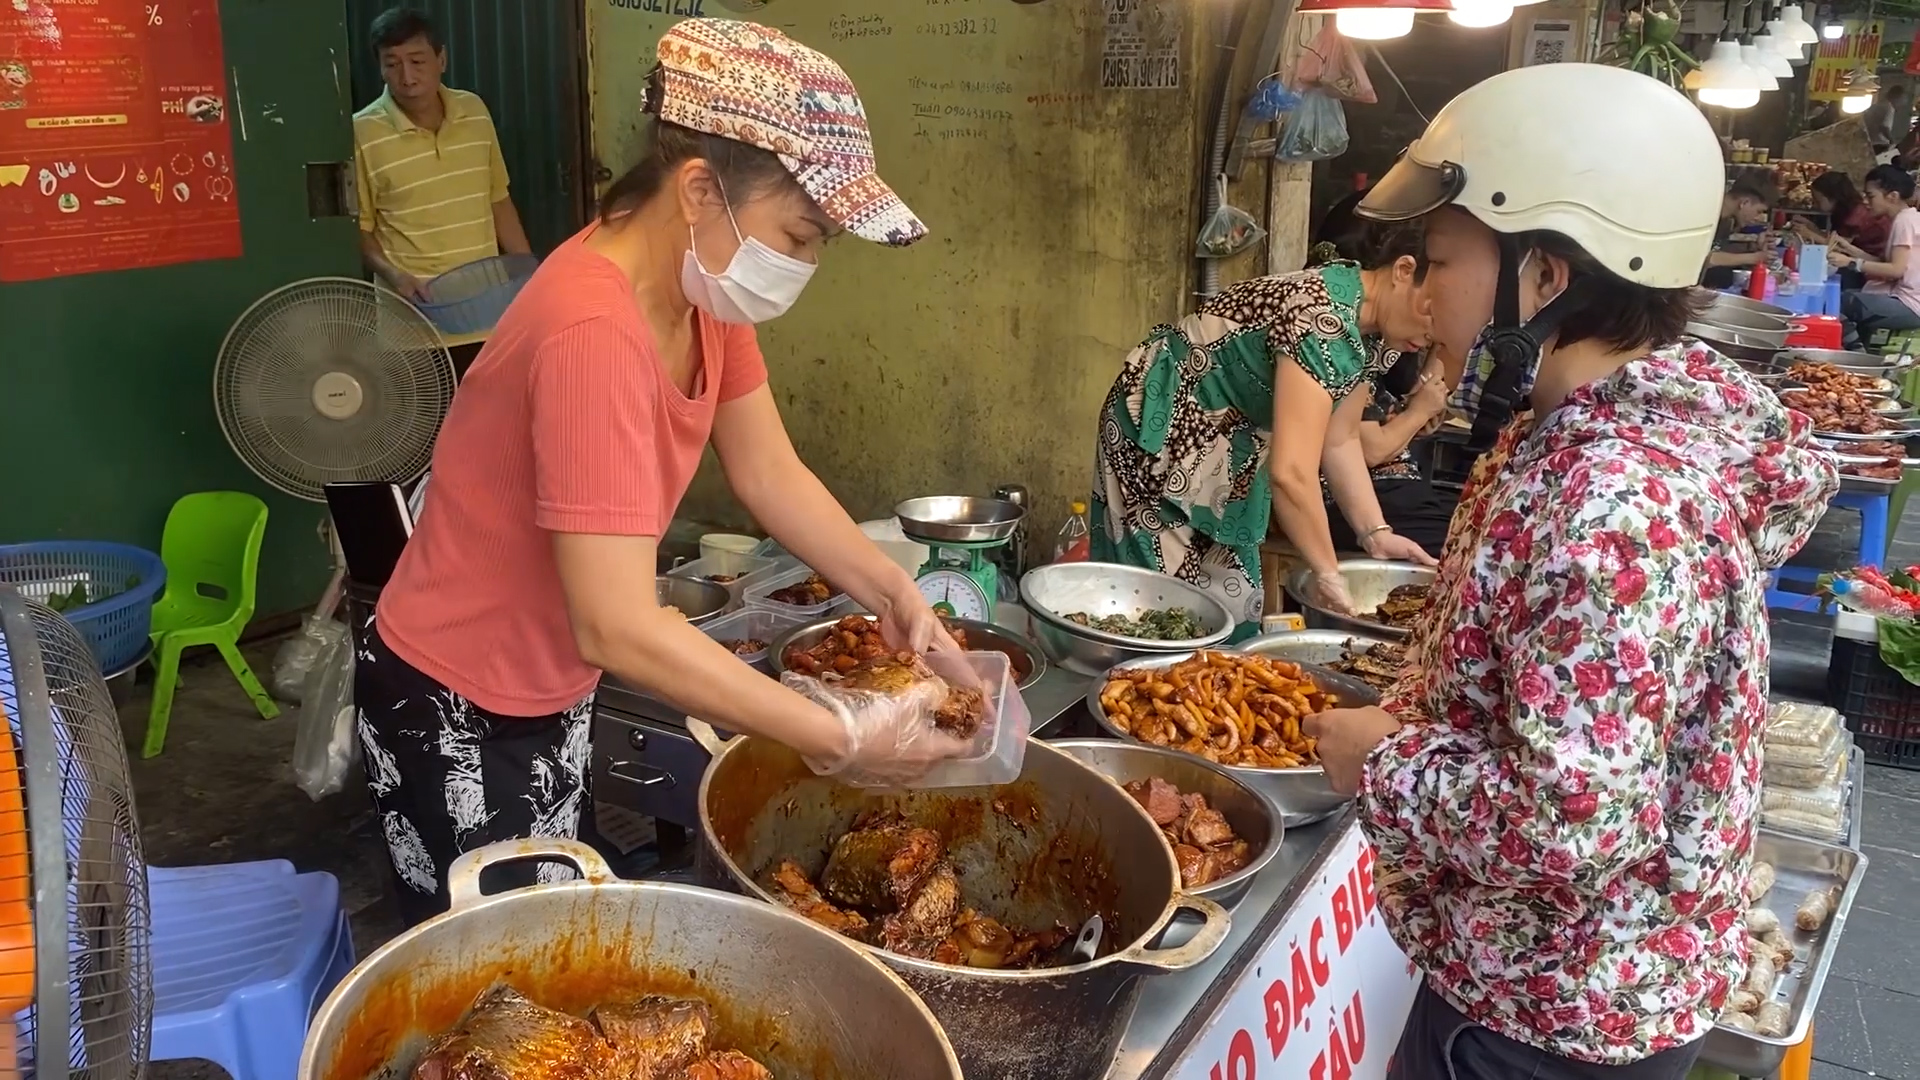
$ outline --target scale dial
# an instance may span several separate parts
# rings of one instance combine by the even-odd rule
[[[990,621],[989,599],[979,584],[965,573],[951,569],[937,569],[925,572],[918,579],[919,590],[934,610],[940,615],[980,621]]]

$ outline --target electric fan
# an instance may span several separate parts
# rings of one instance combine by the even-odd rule
[[[215,362],[213,384],[215,408],[223,433],[237,455],[268,484],[298,498],[322,503],[327,482],[384,481],[404,484],[417,478],[429,467],[434,440],[451,402],[456,383],[451,357],[438,332],[423,314],[398,295],[377,284],[349,278],[313,278],[289,284],[258,299],[229,330]],[[337,602],[344,568],[335,544],[335,575],[317,613],[329,614]]]
[[[54,611],[0,584],[0,800],[0,1006],[12,1019],[0,1018],[0,1069],[42,1080],[131,1080],[143,1074],[149,1047],[153,1001],[147,880],[120,724],[90,650],[74,627]]]

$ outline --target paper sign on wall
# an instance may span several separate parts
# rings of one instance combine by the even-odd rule
[[[1102,0],[1105,32],[1101,66],[1101,89],[1176,89],[1180,86],[1183,8],[1190,6],[1178,0]]]
[[[1374,852],[1355,823],[1348,828],[1256,962],[1242,972],[1223,1004],[1171,1071],[1178,1080],[1380,1080],[1384,1077],[1421,977],[1392,940],[1377,909],[1373,878]]]
[[[218,0],[0,0],[0,281],[18,281],[238,256],[242,251]]]

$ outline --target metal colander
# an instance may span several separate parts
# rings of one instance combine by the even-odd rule
[[[0,760],[0,1007],[13,1014],[14,1024],[0,1016],[0,1058],[11,1054],[23,1075],[42,1080],[82,1077],[98,1080],[128,1080],[141,1074],[149,1048],[153,997],[149,945],[151,925],[146,873],[120,726],[101,673],[79,632],[55,611],[0,585]]]

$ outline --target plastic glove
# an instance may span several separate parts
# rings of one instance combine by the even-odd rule
[[[788,671],[782,675],[782,683],[826,709],[841,724],[845,737],[845,750],[837,760],[803,759],[816,774],[831,776],[854,787],[889,787],[911,784],[938,762],[972,753],[972,745],[938,730],[932,721],[935,708],[946,698],[947,683],[930,675],[892,692],[840,688],[812,677]]]
[[[934,650],[957,650],[958,646],[941,620],[916,590],[909,596],[891,605],[890,613],[879,621],[883,638],[894,648],[921,654]]]
[[[1327,611],[1346,616],[1353,616],[1358,614],[1343,576],[1337,572],[1327,573],[1317,573],[1313,576],[1311,585],[1314,602]]]
[[[1370,558],[1381,560],[1407,561],[1426,567],[1437,566],[1437,560],[1426,552],[1418,543],[1389,531],[1373,533],[1366,537],[1363,544]]]

